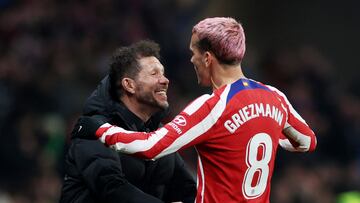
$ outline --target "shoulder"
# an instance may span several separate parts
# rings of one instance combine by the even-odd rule
[[[205,106],[213,106],[222,101],[226,102],[227,95],[231,86],[227,85],[219,89],[214,90],[212,94],[204,94],[200,96],[191,102],[183,111],[185,113],[189,115],[191,115],[202,107]]]
[[[204,94],[192,101],[183,111],[185,113],[189,115],[191,115],[201,107],[210,99],[216,95],[212,94]]]
[[[290,103],[286,95],[281,91],[275,87],[274,87],[270,85],[266,85],[266,87],[270,89],[282,102],[287,104],[289,105]]]
[[[263,85],[268,88],[268,89],[281,96],[285,96],[285,94],[277,88],[273,86],[265,84]]]
[[[71,144],[69,148],[69,152],[74,158],[75,159],[91,159],[98,158],[111,159],[118,160],[119,158],[119,154],[111,149],[106,147],[104,144],[97,140],[91,140],[75,138],[76,139],[73,139]]]

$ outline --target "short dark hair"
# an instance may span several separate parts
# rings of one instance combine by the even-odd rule
[[[118,81],[125,77],[135,78],[139,72],[141,67],[140,66],[138,60],[144,57],[148,57],[153,56],[160,60],[160,46],[156,42],[149,40],[142,40],[129,46],[119,47],[121,48],[116,49],[111,58],[110,63],[110,68],[109,75],[111,87],[111,94],[117,98],[123,93],[122,88],[119,84]]]

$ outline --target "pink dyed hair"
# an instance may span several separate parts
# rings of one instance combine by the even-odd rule
[[[227,17],[216,17],[212,18],[207,18],[201,21],[193,27],[192,33],[198,35],[199,40],[198,44],[200,49],[203,51],[209,51],[213,52],[219,61],[223,63],[230,64],[235,64],[240,63],[245,53],[245,36],[244,31],[241,24],[236,21],[235,19]]]

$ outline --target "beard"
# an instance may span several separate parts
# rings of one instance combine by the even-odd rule
[[[163,110],[167,109],[169,105],[167,101],[166,100],[162,101],[156,99],[152,91],[146,91],[142,88],[139,88],[135,91],[137,92],[136,95],[135,95],[138,102],[146,105],[150,107],[150,108],[154,108],[159,110]]]

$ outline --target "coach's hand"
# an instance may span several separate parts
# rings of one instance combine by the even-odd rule
[[[98,139],[97,138],[95,134],[98,128],[105,123],[106,123],[106,121],[104,117],[95,115],[96,116],[81,116],[78,120],[71,134],[72,134],[72,138],[94,139]]]

